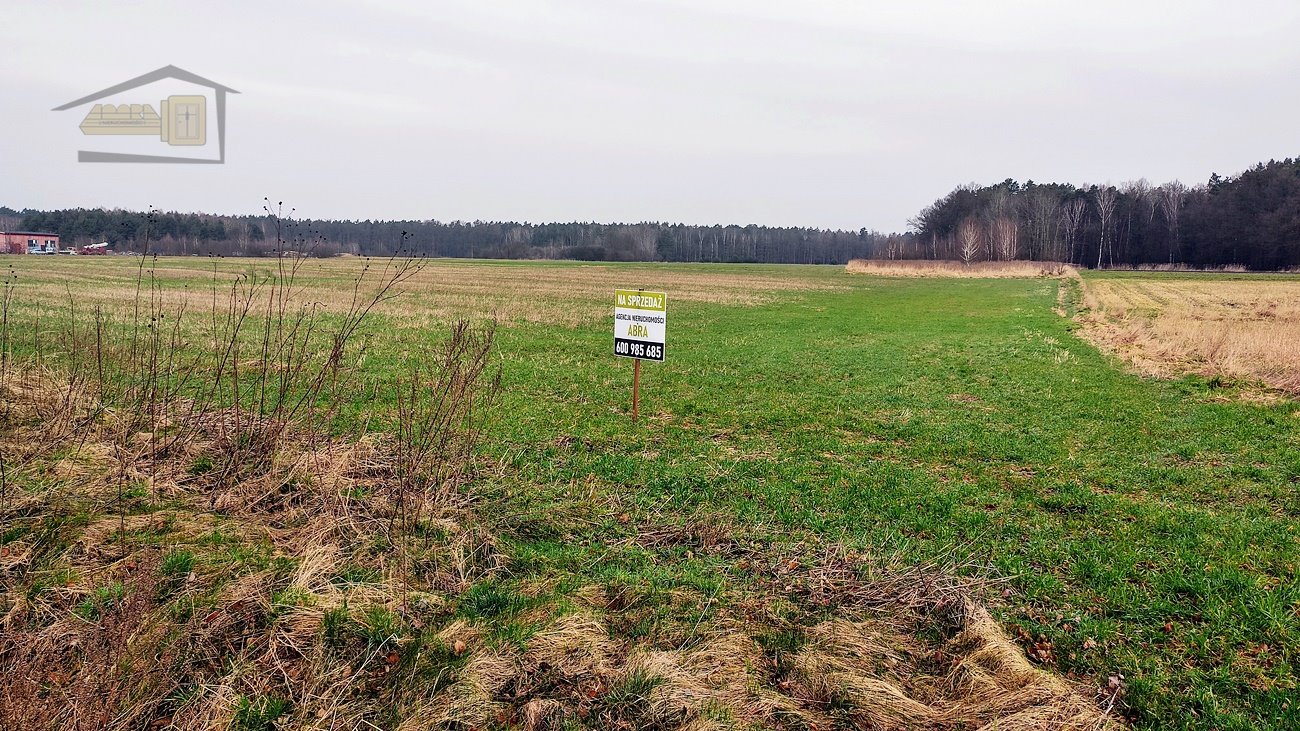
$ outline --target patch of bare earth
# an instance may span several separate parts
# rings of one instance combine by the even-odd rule
[[[1085,280],[1083,287],[1083,310],[1079,316],[1084,336],[1105,351],[1118,355],[1141,373],[1164,377],[1188,373],[1251,381],[1293,395],[1300,394],[1300,280],[1289,278],[1273,280],[1190,279],[1113,279]]]
[[[1066,276],[1076,271],[1072,266],[1057,262],[1007,261],[991,261],[966,263],[946,260],[874,260],[856,259],[848,262],[846,270],[850,273],[897,277],[944,278],[1033,278]]]

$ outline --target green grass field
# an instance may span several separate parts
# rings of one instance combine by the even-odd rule
[[[623,638],[651,637],[675,620],[694,624],[742,614],[759,581],[728,556],[633,540],[649,526],[711,525],[735,537],[808,552],[835,542],[896,565],[927,560],[991,573],[984,599],[1011,635],[1052,647],[1037,659],[1054,671],[1103,687],[1112,675],[1124,675],[1123,715],[1139,728],[1296,728],[1300,721],[1296,675],[1300,649],[1300,404],[1290,400],[1257,403],[1234,398],[1237,386],[1195,378],[1161,381],[1134,376],[1075,335],[1073,322],[1056,314],[1059,280],[896,279],[846,274],[838,267],[434,263],[430,271],[455,266],[454,291],[474,285],[479,301],[428,287],[388,308],[369,326],[365,371],[379,377],[440,335],[439,323],[454,315],[501,316],[497,340],[504,389],[483,449],[495,466],[474,487],[510,558],[509,570],[471,588],[457,611],[487,618],[497,632],[528,634],[509,597],[528,596],[529,606],[562,605],[586,584],[634,587],[663,599],[618,628]],[[613,358],[609,301],[615,285],[668,291],[668,361],[643,367],[641,423],[630,422],[631,362]],[[101,298],[129,297],[134,263],[115,260],[18,261],[19,286],[54,292],[93,280]],[[180,287],[211,263],[170,259],[158,265],[163,282]],[[563,289],[576,276],[553,324],[518,313]],[[394,404],[382,398],[352,403],[353,418],[390,414]],[[747,276],[789,284],[743,298]],[[707,600],[682,607],[666,598],[682,593]],[[735,296],[709,297],[710,277]],[[304,276],[326,282],[330,272],[308,266]],[[224,262],[221,267],[260,267],[260,262]]]
[[[1157,382],[1131,376],[1071,334],[1071,323],[1053,314],[1055,281],[860,279],[818,272],[843,281],[846,291],[797,295],[751,309],[673,306],[669,362],[645,370],[646,405],[653,416],[636,430],[627,421],[629,366],[609,359],[605,321],[569,331],[533,326],[510,330],[502,341],[511,395],[500,437],[519,471],[544,486],[596,480],[644,510],[721,517],[751,530],[809,540],[845,540],[864,549],[921,558],[961,552],[993,565],[1015,588],[1000,612],[1006,622],[1052,638],[1061,669],[1100,679],[1120,671],[1130,685],[1128,702],[1138,726],[1253,728],[1296,718],[1296,653],[1300,646],[1300,586],[1296,580],[1300,470],[1300,406],[1286,402],[1268,407],[1219,400],[1203,381]],[[541,544],[539,570],[567,570],[582,565],[590,549]],[[627,279],[653,287],[653,270],[628,268]]]

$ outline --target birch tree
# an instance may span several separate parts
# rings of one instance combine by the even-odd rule
[[[990,198],[986,214],[987,222],[987,243],[990,259],[1014,259],[1018,254],[1018,225],[1015,201],[1005,188],[996,188]]]
[[[964,264],[969,265],[976,259],[983,244],[979,222],[972,217],[968,217],[959,224],[958,235],[961,258]]]
[[[1028,259],[1059,259],[1057,248],[1057,218],[1058,198],[1055,192],[1036,187],[1029,196],[1025,207],[1028,218],[1029,232],[1029,244]]]
[[[1068,263],[1075,264],[1076,243],[1079,229],[1083,221],[1087,206],[1086,201],[1082,198],[1074,198],[1061,205],[1059,213],[1062,227],[1065,232],[1068,251]]]
[[[1174,263],[1176,252],[1180,244],[1180,230],[1179,221],[1182,204],[1186,194],[1186,187],[1180,181],[1171,181],[1158,189],[1159,206],[1163,213],[1167,223],[1170,237],[1169,246],[1169,264]]]
[[[1100,269],[1102,265],[1102,260],[1109,244],[1113,247],[1110,241],[1111,237],[1110,230],[1113,224],[1113,216],[1117,198],[1117,193],[1114,187],[1107,185],[1095,188],[1094,202],[1098,212],[1100,225],[1100,236],[1098,258],[1096,267]]]
[[[991,237],[996,245],[999,258],[1006,260],[1013,260],[1019,257],[1018,234],[1018,222],[1014,216],[1000,216],[994,220],[990,231]]]
[[[1120,242],[1119,248],[1121,257],[1128,261],[1131,245],[1133,238],[1133,229],[1134,217],[1150,211],[1153,207],[1152,198],[1152,188],[1147,179],[1144,178],[1126,183],[1121,187],[1121,197],[1129,198],[1124,225],[1124,234]]]

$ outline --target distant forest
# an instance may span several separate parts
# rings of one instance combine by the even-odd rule
[[[289,220],[289,216],[239,216],[90,209],[43,211],[0,208],[0,230],[15,229],[58,233],[64,243],[80,245],[107,241],[115,251],[145,252],[172,255],[269,256],[281,248],[319,256],[344,254],[386,256],[398,253],[429,257],[571,259],[577,260],[842,264],[853,258],[871,257],[884,250],[900,250],[907,235],[885,235],[863,229],[856,232],[807,228],[724,225],[702,226],[662,223],[610,224],[580,222],[562,223],[387,221]]]
[[[1199,268],[1239,265],[1258,270],[1273,270],[1300,266],[1300,158],[1262,163],[1234,177],[1211,176],[1206,184],[1189,188],[1176,181],[1155,187],[1142,180],[1115,185],[1079,187],[1068,184],[1005,181],[991,186],[961,186],[921,211],[910,223],[915,235],[907,240],[906,258],[934,258],[970,261],[1018,259],[1062,261],[1092,267],[1128,267],[1153,264],[1183,264]]]
[[[45,211],[0,207],[0,229],[58,232],[65,244],[110,243],[115,250],[180,255],[273,255],[282,248],[321,256],[344,254],[387,256],[398,253],[434,257],[578,259],[582,260],[842,264],[853,258],[989,260],[1024,259],[1062,261],[1096,268],[1178,263],[1196,267],[1239,265],[1262,271],[1300,266],[1300,158],[1261,163],[1234,177],[1211,175],[1207,183],[1190,188],[1176,181],[1155,187],[1143,180],[1107,186],[1005,181],[990,186],[963,185],[918,213],[907,233],[885,234],[863,228],[857,231],[749,225],[694,225],[648,222],[630,224],[577,222],[564,223],[296,220],[270,214],[243,216],[89,209]]]

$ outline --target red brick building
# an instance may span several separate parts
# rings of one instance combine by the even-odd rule
[[[34,232],[0,232],[0,254],[55,254],[59,252],[59,235],[54,233]]]

